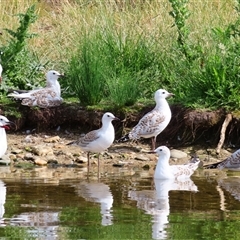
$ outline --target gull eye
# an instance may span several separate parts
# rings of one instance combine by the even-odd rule
[[[53,76],[54,75],[57,73],[53,72]]]
[[[159,151],[164,151],[161,149],[159,149]]]

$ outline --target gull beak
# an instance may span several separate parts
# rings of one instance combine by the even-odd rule
[[[12,127],[10,126],[14,126],[16,129],[16,124],[13,122],[9,121],[5,124],[7,125],[1,126],[7,130],[8,130]]]
[[[0,75],[0,84],[2,81],[2,77]]]
[[[171,93],[169,93],[167,97],[175,96],[175,94]]]
[[[120,119],[116,117],[112,120],[116,120],[120,121]]]
[[[64,74],[60,74],[59,77],[65,77],[65,75]]]

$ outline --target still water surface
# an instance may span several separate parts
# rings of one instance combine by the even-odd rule
[[[238,172],[220,172],[198,170],[190,180],[183,182],[161,181],[154,181],[148,171],[139,170],[135,171],[127,169],[113,168],[102,170],[101,178],[97,181],[96,174],[88,177],[83,169],[66,168],[56,169],[42,169],[26,170],[19,173],[13,172],[7,167],[0,167],[0,239],[128,239],[240,239],[240,180]]]

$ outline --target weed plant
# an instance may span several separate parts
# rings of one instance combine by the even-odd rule
[[[39,18],[31,27],[39,36],[29,39],[27,35],[24,48],[16,59],[25,61],[27,66],[23,72],[28,71],[35,74],[31,69],[37,69],[38,62],[49,61],[52,66],[65,70],[68,80],[61,86],[68,94],[72,93],[79,98],[81,104],[86,105],[107,102],[111,105],[121,106],[134,104],[139,98],[152,98],[152,93],[161,87],[175,93],[174,101],[188,107],[199,108],[225,108],[230,110],[239,108],[239,50],[239,25],[240,19],[239,12],[240,0],[198,1],[181,0],[109,1],[63,0],[59,3],[42,1],[35,4]],[[35,0],[22,0],[23,4],[5,4],[4,0],[0,6],[1,17],[4,18],[3,25],[7,23],[6,17],[12,19],[1,10],[5,8],[16,13],[27,11],[21,7],[31,5]],[[6,33],[2,38],[4,46],[8,46],[9,41],[6,41]],[[12,81],[24,73],[10,77]],[[32,64],[28,64],[25,57],[28,53],[28,59]],[[3,76],[7,77],[12,74],[5,72]]]
[[[1,63],[3,67],[4,71],[4,82],[0,86],[0,90],[2,90],[2,93],[6,92],[9,88],[18,89],[31,89],[40,86],[36,79],[41,75],[39,70],[42,66],[38,57],[34,52],[29,51],[27,44],[29,39],[33,38],[35,35],[29,32],[29,26],[35,22],[37,18],[35,11],[35,6],[33,5],[28,8],[25,14],[18,14],[19,22],[19,26],[16,31],[6,28],[3,34],[8,34],[9,38],[5,45],[0,46],[1,56]]]

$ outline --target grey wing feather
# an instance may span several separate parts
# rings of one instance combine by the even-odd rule
[[[92,142],[98,139],[99,137],[98,130],[94,130],[88,133],[83,137],[79,139],[76,143],[76,144],[80,146],[85,147],[91,143]]]

